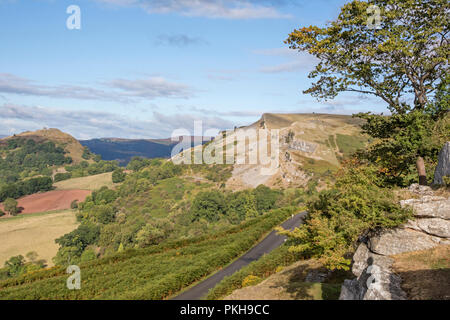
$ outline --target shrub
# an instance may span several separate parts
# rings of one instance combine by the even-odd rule
[[[250,276],[245,277],[243,281],[242,282],[242,287],[252,286],[257,284],[263,280],[259,277],[252,275],[248,275]]]
[[[222,192],[214,190],[214,191],[199,192],[193,202],[190,213],[192,221],[197,221],[201,219],[205,219],[210,222],[217,221],[221,218],[219,217],[224,214],[226,206],[224,197]]]
[[[77,209],[78,207],[78,199],[77,201],[76,199],[72,201],[70,205],[70,208],[73,209]]]
[[[119,169],[114,170],[112,174],[112,182],[115,183],[119,183],[124,181],[126,176],[126,174],[123,169],[117,168]]]
[[[14,216],[18,214],[19,212],[19,208],[17,207],[18,203],[17,201],[11,198],[7,198],[3,203],[5,211],[7,211],[9,214]]]
[[[70,179],[72,177],[72,173],[68,172],[64,173],[56,173],[54,177],[54,182],[57,182]]]
[[[380,228],[390,228],[406,222],[411,216],[411,210],[403,209],[395,200],[392,190],[380,187],[382,182],[374,167],[358,166],[349,168],[341,172],[333,189],[320,192],[317,199],[308,203],[309,214],[304,224],[293,231],[286,231],[282,233],[290,236],[291,251],[301,253],[306,257],[317,257],[321,263],[330,269],[341,269],[348,270],[351,261],[347,255],[353,251],[358,238],[366,232]]]

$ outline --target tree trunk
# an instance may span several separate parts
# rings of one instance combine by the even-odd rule
[[[423,158],[419,156],[416,163],[418,175],[419,175],[419,185],[427,185],[426,172],[424,161],[424,159]]]

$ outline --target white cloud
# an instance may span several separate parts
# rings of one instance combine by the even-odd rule
[[[288,61],[274,65],[260,67],[259,71],[265,73],[281,73],[285,72],[312,71],[314,67],[318,64],[319,60],[313,56],[309,54],[304,52],[300,52],[287,48],[275,48],[271,49],[267,49],[257,50],[253,51],[254,54],[276,57],[280,57]]]
[[[151,117],[146,119],[127,117],[108,112],[98,111],[67,110],[37,106],[27,106],[12,104],[2,104],[0,108],[0,134],[8,134],[17,133],[28,130],[36,130],[45,127],[57,128],[74,136],[83,139],[105,137],[136,138],[166,138],[171,136],[172,132],[176,129],[184,128],[193,133],[194,121],[199,120],[203,121],[203,130],[212,129],[222,130],[232,128],[234,123],[213,114],[208,115],[204,114],[200,115],[181,113],[169,115],[154,111]]]
[[[194,45],[205,45],[209,44],[208,41],[204,40],[203,38],[190,36],[191,35],[181,34],[172,34],[170,35],[166,34],[162,34],[157,37],[155,44],[158,45],[162,45],[180,47],[184,47]]]
[[[290,18],[290,15],[279,12],[276,7],[283,3],[283,1],[262,1],[236,0],[95,0],[98,2],[115,5],[140,7],[149,13],[163,14],[178,13],[184,16],[193,17],[219,18],[228,19],[281,19]],[[267,5],[260,5],[264,3]]]
[[[43,96],[55,98],[67,98],[85,100],[100,100],[109,101],[130,102],[139,98],[153,99],[162,97],[169,98],[181,98],[185,99],[192,96],[193,91],[189,86],[182,84],[169,81],[161,77],[152,77],[144,79],[131,80],[125,79],[116,79],[103,84],[103,89],[99,89],[85,86],[67,85],[51,86],[39,84],[32,80],[5,73],[0,73],[0,93],[33,96]]]

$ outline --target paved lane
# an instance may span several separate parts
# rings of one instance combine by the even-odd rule
[[[198,284],[175,297],[174,300],[198,300],[205,296],[211,288],[215,287],[224,277],[229,276],[252,262],[257,260],[265,254],[269,253],[283,244],[286,238],[285,236],[281,236],[276,233],[276,231],[272,231],[269,235],[251,249],[245,254],[228,266]],[[286,229],[293,229],[301,224],[307,213],[306,212],[302,212],[284,222],[281,226]]]

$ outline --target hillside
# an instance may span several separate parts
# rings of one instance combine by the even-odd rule
[[[227,188],[236,190],[255,187],[261,184],[271,187],[283,188],[305,186],[310,180],[335,171],[339,168],[341,161],[358,149],[364,147],[368,140],[361,132],[360,127],[362,120],[343,115],[317,114],[263,114],[261,119],[251,125],[224,132],[214,139],[209,148],[218,150],[217,146],[225,146],[250,129],[269,131],[275,129],[279,129],[279,143],[280,147],[278,156],[279,166],[269,174],[261,174],[261,170],[270,166],[259,164],[248,164],[248,153],[257,149],[257,140],[250,136],[246,146],[246,151],[237,150],[235,160],[240,155],[246,157],[246,164],[238,164],[234,163],[232,176],[226,183]],[[172,159],[180,159],[182,155],[180,154]],[[199,146],[193,150],[201,150]]]
[[[73,163],[78,163],[84,160],[82,157],[84,150],[83,146],[76,139],[70,135],[59,130],[60,129],[51,128],[34,131],[28,131],[1,139],[0,140],[0,146],[6,146],[9,140],[20,138],[20,137],[33,140],[38,143],[49,141],[54,142],[58,146],[63,148],[67,153],[66,155],[72,158]]]

